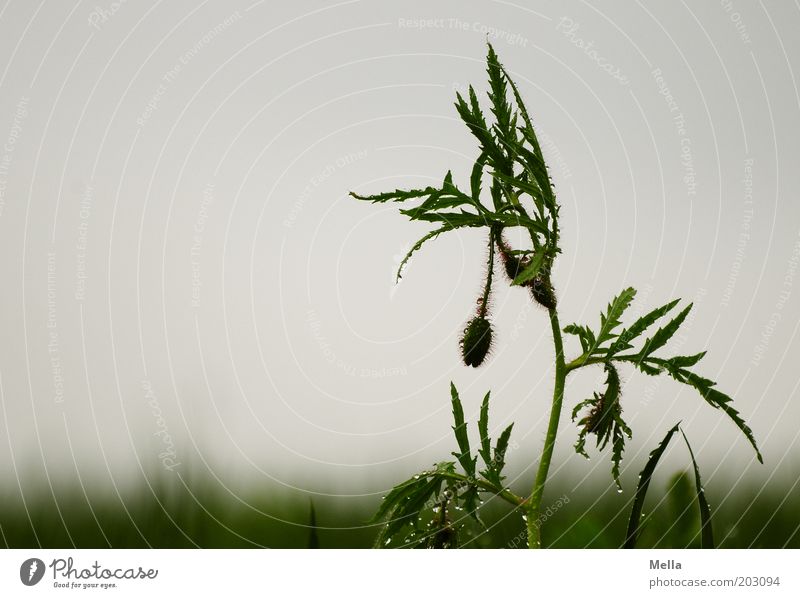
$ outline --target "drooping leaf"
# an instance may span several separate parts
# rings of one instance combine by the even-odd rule
[[[562,329],[565,333],[574,335],[578,337],[581,344],[583,353],[588,354],[591,347],[596,345],[596,338],[593,332],[587,326],[583,326],[576,324],[571,324]]]
[[[612,446],[612,477],[620,488],[619,471],[625,444],[625,436],[630,438],[632,434],[630,429],[622,417],[622,409],[620,403],[620,380],[616,368],[610,363],[606,363],[605,367],[607,374],[605,392],[593,394],[593,398],[585,400],[578,404],[573,411],[572,416],[573,422],[584,407],[590,407],[588,413],[577,423],[581,428],[578,439],[574,447],[577,452],[588,458],[585,448],[586,437],[591,433],[595,435],[597,448],[602,451],[610,441]]]
[[[742,432],[751,444],[756,453],[758,461],[763,464],[763,458],[757,445],[753,432],[741,416],[738,410],[733,406],[731,397],[714,388],[716,383],[684,369],[668,369],[671,376],[679,381],[695,388],[710,405],[725,412],[728,416]]]
[[[693,465],[701,525],[701,548],[714,549],[714,540],[710,508],[706,499],[705,492],[702,483],[699,469],[692,449],[688,439],[681,428],[681,433],[683,437],[690,454]]]
[[[639,528],[641,523],[643,506],[646,495],[652,476],[659,461],[674,434],[678,431],[680,422],[669,430],[658,446],[652,451],[644,468],[640,474],[639,479],[630,515],[625,541],[623,545],[624,548],[635,548],[639,533]]]
[[[403,270],[406,265],[414,253],[422,247],[426,242],[435,238],[443,233],[454,229],[455,227],[445,225],[425,235],[414,244],[401,261],[397,269],[395,281],[399,281],[401,279]]]

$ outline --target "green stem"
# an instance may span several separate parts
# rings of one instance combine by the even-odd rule
[[[567,369],[565,364],[561,332],[556,309],[549,309],[552,330],[556,363],[555,379],[551,411],[544,445],[533,489],[526,511],[529,548],[541,548],[540,520],[542,499],[558,430],[558,426],[562,407]]]
[[[494,263],[494,232],[490,227],[488,244],[489,248],[489,254],[487,262],[487,274],[478,314],[481,318],[485,318],[488,308],[489,295],[490,295],[493,277]]]

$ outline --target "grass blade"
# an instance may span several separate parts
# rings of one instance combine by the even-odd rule
[[[710,508],[707,502],[700,475],[699,468],[695,459],[694,454],[688,439],[681,428],[681,433],[683,437],[690,454],[694,470],[698,504],[700,513],[701,525],[701,548],[714,548],[714,540]]]
[[[310,502],[310,512],[309,533],[308,544],[307,548],[312,549],[319,549],[320,547],[316,517],[314,505],[312,499]]]
[[[631,512],[625,541],[623,547],[626,548],[635,548],[645,498],[651,479],[659,460],[665,451],[673,435],[678,431],[680,422],[669,430],[661,442],[650,454],[648,461],[640,475]]]

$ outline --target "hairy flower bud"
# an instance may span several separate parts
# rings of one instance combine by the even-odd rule
[[[492,328],[489,320],[481,316],[476,316],[469,322],[464,331],[460,342],[463,360],[465,364],[474,367],[480,366],[483,362],[491,347],[492,335]]]
[[[549,278],[549,277],[538,276],[531,281],[530,286],[532,296],[539,304],[548,309],[555,309],[557,302],[554,290]]]

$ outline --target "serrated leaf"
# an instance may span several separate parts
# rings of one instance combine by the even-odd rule
[[[756,453],[757,458],[760,463],[763,463],[763,458],[757,445],[753,432],[741,416],[739,412],[732,404],[732,398],[713,387],[717,384],[710,380],[701,377],[687,370],[669,370],[670,375],[677,380],[694,387],[710,405],[725,412],[728,416],[743,433],[751,444]]]
[[[638,483],[630,515],[625,541],[623,545],[624,548],[635,548],[638,537],[645,497],[653,474],[658,463],[673,436],[679,429],[679,423],[669,430],[663,439],[656,448],[652,451],[644,468],[640,474]]]
[[[593,398],[585,400],[578,404],[573,411],[572,416],[573,422],[583,407],[591,406],[590,411],[577,423],[581,428],[575,447],[576,452],[588,458],[585,448],[586,436],[591,433],[596,436],[596,445],[601,452],[611,441],[612,451],[612,476],[616,484],[620,488],[619,471],[625,445],[625,436],[631,437],[631,431],[623,419],[620,401],[620,380],[616,368],[610,363],[606,363],[605,368],[607,375],[604,392],[600,394],[594,393]]]
[[[659,375],[663,372],[662,368],[651,364],[647,362],[637,360],[633,363],[639,370],[646,374],[651,376],[655,376]]]
[[[608,304],[605,314],[601,314],[601,325],[598,331],[596,340],[594,344],[591,348],[590,353],[594,353],[597,348],[612,337],[613,330],[618,327],[621,323],[620,319],[625,310],[629,307],[636,294],[636,290],[631,287],[625,289]]]
[[[387,538],[391,538],[402,528],[411,523],[416,523],[420,512],[429,501],[439,493],[443,480],[440,476],[434,476],[430,478],[421,478],[422,483],[412,486],[413,491],[397,504],[396,508],[392,513],[392,517],[386,522],[385,535]]]
[[[478,425],[481,445],[481,448],[479,452],[485,464],[489,467],[491,464],[491,443],[488,430],[489,404],[490,392],[487,392],[483,400],[481,407]]]
[[[381,203],[391,201],[400,202],[430,195],[439,191],[432,187],[427,187],[423,189],[416,189],[404,190],[398,189],[391,191],[369,196],[361,195],[351,191],[349,195],[357,200],[368,201],[375,203]]]
[[[498,126],[503,136],[507,138],[511,137],[514,133],[515,125],[515,119],[513,115],[511,106],[507,100],[507,96],[506,83],[499,62],[498,58],[491,44],[488,44],[487,65],[487,72],[489,76],[490,91],[489,96],[492,103],[492,111],[495,116]]]
[[[641,357],[646,357],[650,355],[658,349],[664,346],[680,327],[694,304],[690,304],[667,324],[656,332],[651,338],[646,341],[640,353]]]
[[[458,460],[461,465],[468,476],[474,477],[477,458],[472,458],[467,430],[467,426],[464,416],[463,407],[456,388],[451,381],[451,394],[454,423],[453,430],[460,452],[453,454]]]
[[[486,225],[488,221],[484,217],[464,212],[425,212],[421,213],[411,210],[400,210],[404,215],[408,215],[414,220],[438,223],[443,223],[453,228],[474,227],[482,227]]]
[[[505,161],[505,157],[497,146],[486,122],[477,99],[474,89],[470,85],[469,90],[469,103],[462,97],[460,93],[456,94],[457,100],[455,105],[459,115],[470,131],[476,138],[479,142],[481,149],[493,164],[501,164]]]
[[[479,203],[480,201],[482,177],[487,158],[487,154],[483,151],[476,161],[473,167],[470,179],[470,187],[472,198],[475,202]]]
[[[498,485],[501,485],[503,477],[502,475],[502,471],[505,465],[505,456],[509,445],[510,437],[514,425],[513,423],[503,430],[503,431],[498,438],[494,450],[493,465],[491,473],[494,482]]]
[[[681,299],[677,299],[666,304],[651,311],[638,319],[629,327],[623,330],[615,341],[610,345],[608,354],[611,355],[631,347],[630,342],[639,337],[646,329],[671,310]]]
[[[456,227],[445,225],[425,235],[414,244],[401,261],[397,269],[395,281],[398,282],[402,276],[403,269],[414,253],[422,247],[426,242],[435,238],[441,234],[448,231],[454,230]]]
[[[674,356],[664,361],[668,362],[672,367],[679,368],[690,367],[696,364],[706,355],[706,351],[703,351],[694,355],[688,356]]]
[[[583,353],[588,354],[590,348],[596,344],[596,339],[594,333],[588,327],[579,325],[574,323],[567,326],[562,330],[566,333],[574,335],[578,337],[581,344]]]
[[[543,197],[543,193],[537,182],[536,184],[524,181],[517,177],[512,177],[497,171],[493,171],[492,176],[507,184],[508,184],[522,192],[527,194],[536,201],[541,201]]]
[[[688,439],[682,429],[680,430],[689,451],[693,466],[694,471],[696,488],[701,524],[701,548],[710,549],[714,549],[714,540],[710,508],[706,499],[705,492],[702,483],[699,469],[692,449]]]
[[[406,498],[415,491],[414,486],[420,483],[426,478],[418,477],[409,479],[395,486],[383,499],[377,511],[369,521],[369,523],[375,523],[384,519],[402,500]]]

